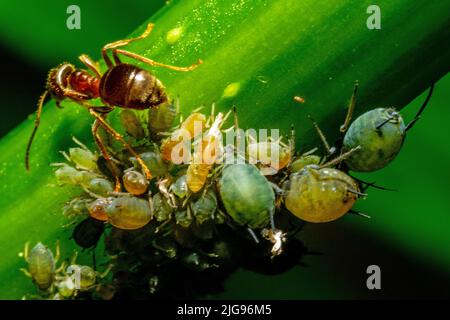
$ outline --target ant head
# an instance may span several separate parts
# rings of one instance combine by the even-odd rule
[[[65,92],[69,85],[69,76],[75,71],[75,67],[69,63],[63,63],[55,68],[51,69],[48,76],[47,81],[46,87],[52,98],[56,100],[57,105],[66,97]]]

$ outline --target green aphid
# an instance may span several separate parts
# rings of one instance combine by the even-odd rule
[[[197,222],[200,224],[213,219],[217,208],[217,198],[213,190],[209,189],[206,194],[201,197],[197,200],[191,203],[192,212]]]
[[[170,130],[177,115],[176,109],[174,105],[168,102],[164,102],[166,103],[161,104],[155,108],[149,108],[148,124],[148,128],[154,140],[159,141],[163,136],[158,133],[166,132],[170,131]]]
[[[358,146],[362,147],[350,155],[345,161],[351,170],[365,172],[375,171],[384,167],[392,161],[400,151],[404,141],[406,133],[406,126],[400,114],[392,108],[377,108],[363,114],[352,123],[345,135],[343,143],[343,151],[345,152]]]
[[[140,140],[144,138],[145,136],[145,132],[143,127],[141,121],[135,111],[128,109],[122,109],[120,115],[120,117],[121,123],[127,133],[136,139]]]
[[[159,193],[158,193],[154,195],[152,199],[153,203],[154,216],[158,222],[161,222],[166,221],[170,219],[173,211],[173,209],[170,205],[165,197],[164,197]]]
[[[270,184],[254,165],[248,164],[233,164],[228,166],[222,171],[222,176],[219,182],[220,195],[226,210],[233,220],[239,224],[247,226],[251,228],[261,228],[267,226],[274,211],[275,207],[275,194]]]
[[[55,279],[55,276],[57,272],[55,266],[59,258],[59,243],[57,243],[56,252],[56,257],[54,257],[52,251],[40,242],[38,243],[29,251],[29,243],[27,242],[24,249],[23,256],[28,264],[28,270],[24,269],[20,269],[28,276],[31,277],[33,281],[38,287],[41,291],[45,291],[51,287]]]
[[[305,167],[308,165],[319,165],[321,161],[320,157],[316,155],[304,155],[306,156],[301,156],[301,157],[292,162],[290,167],[291,169],[291,173],[299,172],[300,171]]]
[[[186,175],[182,175],[171,185],[170,189],[177,197],[182,198],[186,197],[188,190],[187,182],[186,179]]]
[[[409,124],[405,125],[403,118],[394,108],[377,108],[361,115],[348,126],[355,106],[355,98],[358,84],[356,84],[348,110],[347,116],[344,124],[341,128],[341,132],[345,134],[342,149],[344,153],[359,146],[359,149],[352,153],[344,160],[350,169],[355,171],[368,172],[379,170],[387,165],[397,156],[401,149],[405,139],[406,133],[416,122],[420,117],[432,95],[434,85],[431,86],[427,97],[415,117]]]
[[[161,177],[165,175],[167,173],[168,167],[167,163],[163,160],[160,153],[156,152],[149,151],[144,153],[140,154],[141,157],[144,162],[147,166],[154,177]],[[130,160],[136,168],[140,169],[141,168],[135,157],[131,157]]]
[[[193,217],[187,209],[183,209],[175,212],[175,220],[177,224],[184,228],[188,228],[191,224],[193,220]]]
[[[91,180],[90,180],[87,186],[86,187],[89,191],[95,194],[103,197],[107,197],[114,189],[113,183],[110,181],[106,179],[102,178],[95,178]]]

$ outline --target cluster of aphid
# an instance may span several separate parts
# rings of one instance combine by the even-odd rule
[[[117,48],[148,35],[151,29],[151,24],[142,36],[131,40],[122,40],[105,46],[102,54],[109,68],[102,77],[95,64],[84,55],[80,58],[96,76],[65,63],[50,73],[46,91],[59,102],[67,98],[89,108],[94,117],[93,134],[102,155],[92,151],[75,139],[78,146],[63,154],[68,162],[58,164],[55,173],[59,184],[78,186],[84,192],[65,206],[64,213],[77,224],[73,232],[73,238],[79,246],[85,249],[95,248],[102,235],[112,268],[112,279],[108,286],[98,284],[95,276],[89,284],[70,291],[64,267],[57,270],[50,250],[39,244],[28,255],[29,272],[35,283],[51,297],[73,298],[81,291],[95,293],[107,298],[115,297],[169,296],[192,297],[211,292],[227,275],[239,266],[265,273],[279,273],[297,264],[305,249],[294,236],[306,221],[316,223],[336,220],[351,210],[358,197],[364,196],[367,185],[349,175],[347,171],[374,171],[387,165],[399,152],[407,131],[418,118],[425,107],[425,103],[412,123],[405,126],[401,116],[393,109],[380,108],[367,112],[351,123],[357,89],[356,85],[341,132],[344,136],[334,147],[330,147],[319,127],[314,123],[327,151],[324,157],[314,155],[316,149],[303,154],[295,154],[293,129],[288,143],[270,138],[259,142],[246,135],[245,151],[239,150],[237,138],[231,145],[223,145],[222,134],[231,130],[239,131],[237,117],[234,111],[234,121],[228,129],[223,128],[232,112],[206,115],[197,110],[174,125],[179,110],[169,101],[160,82],[147,71],[136,66],[119,62],[120,54],[154,65],[185,71],[192,70],[196,65],[186,68],[167,66]],[[104,120],[114,106],[122,108],[120,115],[126,138],[115,130]],[[87,100],[100,97],[107,107],[87,106]],[[101,137],[100,127],[122,145],[122,148]],[[241,162],[229,164],[220,160],[231,153]],[[106,53],[110,48],[113,52],[115,66]],[[275,150],[277,155],[276,161],[266,155]],[[42,107],[43,97],[39,103],[38,116]],[[202,279],[207,279],[204,288],[200,284]],[[39,123],[38,117],[33,137]]]

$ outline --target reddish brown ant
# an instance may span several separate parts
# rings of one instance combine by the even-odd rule
[[[124,140],[122,136],[106,122],[105,117],[116,107],[130,109],[143,110],[156,107],[168,100],[164,87],[160,81],[148,71],[131,64],[122,63],[119,58],[119,54],[138,60],[152,66],[157,66],[179,71],[189,71],[194,69],[203,62],[200,60],[196,63],[188,67],[179,67],[163,64],[150,59],[119,48],[137,40],[146,38],[151,32],[154,25],[150,23],[142,35],[132,39],[121,40],[105,45],[102,50],[102,56],[108,68],[106,72],[102,75],[96,63],[84,54],[79,57],[81,61],[94,75],[85,70],[76,69],[71,63],[63,63],[50,71],[46,85],[46,90],[39,100],[36,115],[35,126],[28,143],[26,151],[25,162],[26,169],[29,170],[29,152],[39,124],[44,101],[49,94],[56,102],[57,107],[60,107],[61,101],[67,98],[87,108],[92,116],[96,118],[92,126],[92,134],[104,158],[111,163],[112,159],[108,153],[98,133],[98,128],[102,127],[126,148],[137,159],[146,175],[147,179],[151,179],[151,173],[146,164],[130,145]],[[87,104],[88,100],[100,98],[106,106],[94,106]],[[108,50],[112,50],[115,65],[108,55]],[[119,179],[116,175],[116,191],[120,188]]]

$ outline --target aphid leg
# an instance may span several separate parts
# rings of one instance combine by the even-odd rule
[[[181,67],[164,64],[134,53],[125,50],[119,49],[113,49],[113,54],[114,54],[116,58],[118,54],[121,54],[125,56],[129,57],[147,64],[151,66],[163,67],[172,70],[177,71],[181,71],[185,72],[194,70],[195,69],[201,64],[204,62],[200,59],[195,63],[187,67]]]
[[[88,147],[87,149],[87,146],[80,141],[74,136],[72,136],[72,140],[83,149],[87,151],[90,151]]]
[[[249,227],[247,229],[249,233],[254,240],[258,245],[259,241],[259,240],[256,235],[254,231]]]
[[[361,197],[366,197],[367,195],[366,193],[362,193],[356,190],[351,189],[347,189],[348,192],[352,193]]]
[[[30,243],[28,242],[26,242],[24,248],[23,254],[22,255],[25,261],[28,261],[29,249],[29,247]]]
[[[22,272],[28,277],[32,278],[32,276],[30,272],[26,269],[24,268],[22,268],[18,269]]]
[[[362,146],[358,146],[354,148],[353,148],[337,157],[336,158],[329,161],[324,164],[320,165],[320,168],[330,167],[337,164],[341,162],[347,158],[356,151],[362,148],[360,147]]]
[[[36,117],[35,121],[34,128],[30,137],[28,143],[26,150],[25,159],[25,166],[27,171],[31,170],[30,169],[29,162],[29,158],[31,146],[39,126],[40,122],[41,115],[43,107],[43,104],[48,94],[48,91],[45,91],[41,96],[38,101],[38,107],[36,113]]]
[[[434,86],[434,82],[430,87],[428,94],[426,98],[421,107],[414,118],[411,122],[407,124],[405,131],[407,131],[412,128],[414,124],[418,121],[421,115],[428,103],[431,98],[433,92]]]
[[[365,214],[354,210],[352,209],[348,212],[354,214],[355,214],[362,217],[369,219],[371,219],[371,216]]]
[[[109,264],[107,268],[103,273],[98,274],[98,277],[102,279],[106,277],[111,271],[113,267],[113,264]]]
[[[101,74],[97,63],[92,60],[88,55],[84,54],[83,54],[79,56],[79,60],[85,65],[99,78],[101,78]]]
[[[128,149],[133,156],[141,166],[148,180],[152,180],[152,176],[150,170],[142,159],[140,155],[133,149],[133,147],[128,144],[122,136],[122,135],[115,130],[105,121],[104,117],[95,112],[94,108],[90,108],[89,111],[95,118],[97,123],[103,127],[113,138],[121,143],[124,147]]]
[[[78,258],[78,253],[79,252],[75,251],[74,252],[71,259],[70,263],[71,265],[75,265],[76,264],[77,256]]]
[[[107,50],[113,49],[124,46],[132,42],[146,38],[152,31],[155,24],[149,23],[146,28],[144,32],[139,36],[134,38],[119,40],[105,45],[102,49],[102,56],[105,62],[109,68],[113,66],[113,64],[109,56],[108,55]],[[120,63],[119,59],[115,54],[114,57],[116,63]]]
[[[309,114],[308,117],[311,121],[312,121],[313,125],[323,144],[326,150],[329,155],[333,154],[335,152],[335,148],[330,146],[326,138],[326,137],[318,125]]]
[[[340,132],[344,134],[347,130],[351,122],[353,112],[355,107],[356,101],[356,96],[359,85],[359,81],[355,81],[355,83],[352,95],[349,103],[346,117],[344,123],[340,128]]]
[[[60,257],[60,243],[58,239],[56,242],[56,243],[55,255],[54,260],[55,265],[58,261]]]
[[[60,267],[55,270],[55,273],[58,274],[62,272],[66,269],[67,263],[64,261],[60,266]]]

